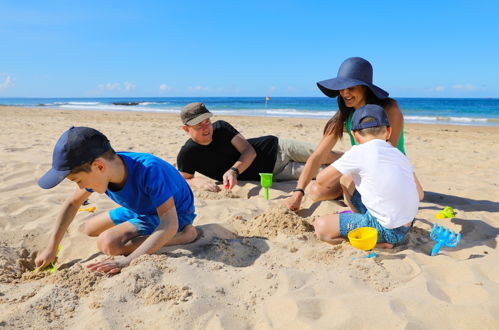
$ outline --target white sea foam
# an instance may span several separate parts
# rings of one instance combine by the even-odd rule
[[[71,110],[108,111],[131,111],[142,112],[165,113],[179,113],[182,107],[180,104],[166,101],[165,102],[145,101],[133,106],[114,104],[108,102],[90,101],[86,102],[78,101],[58,101],[44,104],[45,106]],[[264,109],[263,104],[261,108],[239,108],[217,109],[214,106],[209,108],[215,115],[244,116],[275,117],[304,118],[315,118],[328,119],[332,117],[336,111],[325,111],[290,108],[277,108],[269,107]],[[404,116],[406,123],[441,124],[464,125],[484,125],[499,126],[499,118],[470,117],[466,116],[461,117],[457,116],[444,116],[436,114],[435,116],[429,115],[421,115],[407,114]]]
[[[478,123],[485,123],[489,122],[489,118],[483,118],[461,117],[455,117],[433,116],[404,116],[404,118],[407,122],[418,123],[440,123],[455,124]]]

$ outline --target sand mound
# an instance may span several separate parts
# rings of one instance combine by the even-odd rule
[[[47,276],[47,282],[55,284],[61,287],[68,288],[78,296],[84,296],[92,292],[101,280],[110,276],[103,273],[90,271],[80,264],[75,264],[69,268],[56,271],[52,276]]]
[[[35,264],[36,252],[29,252],[26,248],[17,249],[6,246],[0,246],[0,283],[17,283],[20,279],[24,279],[25,274],[30,274],[31,278],[29,279],[37,279],[45,276],[44,272],[36,273],[31,273],[35,268]]]
[[[62,328],[65,321],[73,316],[78,305],[79,299],[75,294],[66,288],[59,288],[53,285],[49,285],[40,288],[33,297],[21,304],[17,305],[8,316],[1,324],[9,328],[22,329],[35,328],[33,329],[52,328]]]
[[[163,302],[171,302],[176,305],[182,302],[186,302],[192,296],[192,292],[189,287],[185,286],[184,287],[180,287],[169,285],[155,285],[145,288],[142,296],[146,303],[147,304],[157,304]]]
[[[303,218],[286,208],[280,206],[278,207],[272,208],[248,221],[240,217],[234,217],[232,222],[236,225],[236,229],[239,235],[250,236],[258,236],[270,238],[276,237],[280,234],[284,234],[292,236],[301,235],[314,230],[313,226]]]
[[[219,192],[203,191],[199,191],[195,190],[194,193],[195,198],[206,200],[211,200],[232,199],[245,198],[245,196],[243,196],[242,192],[233,190],[228,190],[224,189]]]

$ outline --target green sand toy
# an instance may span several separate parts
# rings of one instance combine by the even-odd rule
[[[40,271],[47,271],[51,273],[53,273],[57,270],[57,266],[55,265],[56,261],[57,260],[54,260],[40,269],[40,267],[35,268],[33,272],[36,273]],[[61,245],[59,243],[56,254],[56,259],[58,254],[61,249]]]
[[[441,211],[437,212],[436,217],[438,219],[454,218],[457,213],[458,212],[455,212],[453,208],[449,206],[447,206]]]
[[[269,198],[269,190],[268,190],[272,185],[272,178],[273,174],[271,173],[259,173],[259,174],[261,178],[261,185],[264,189],[265,199],[268,200]]]

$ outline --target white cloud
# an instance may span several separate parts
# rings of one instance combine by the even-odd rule
[[[193,87],[188,87],[189,91],[208,91],[209,89],[208,87],[204,86],[195,86]]]
[[[478,88],[470,84],[455,84],[457,85],[453,85],[452,88],[457,89],[472,91],[473,90],[477,90]]]
[[[275,86],[271,86],[268,91],[271,92],[275,92],[277,89],[277,87]]]
[[[14,81],[15,80],[11,77],[13,76],[8,75],[3,82],[0,83],[0,89],[6,89],[12,86]]]
[[[443,86],[438,86],[433,89],[433,90],[437,92],[441,92],[445,91],[446,88]]]
[[[159,89],[161,91],[165,92],[172,89],[172,87],[166,84],[160,84]]]
[[[105,84],[99,84],[98,87],[101,90],[106,90],[110,91],[113,90],[117,90],[121,89],[121,87],[119,83],[107,83]]]
[[[124,84],[124,89],[127,91],[131,90],[136,88],[136,84],[131,83],[127,81],[125,81]]]
[[[138,85],[128,82],[130,81],[126,81],[122,84],[118,82],[100,84],[97,86],[99,90],[104,91],[122,91],[120,90],[130,91],[136,88],[137,86]]]

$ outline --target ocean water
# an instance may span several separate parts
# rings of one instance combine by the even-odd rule
[[[311,118],[330,118],[337,110],[336,99],[324,97],[273,97],[266,102],[265,97],[143,97],[141,98],[0,98],[0,105],[49,108],[71,110],[98,110],[179,113],[182,107],[191,102],[204,102],[213,114],[226,115]],[[493,98],[475,98],[471,99],[459,98],[396,98],[402,110],[406,122],[411,123],[464,125],[483,126],[499,126],[499,99]]]

